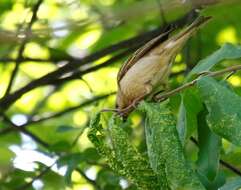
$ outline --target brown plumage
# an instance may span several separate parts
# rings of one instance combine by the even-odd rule
[[[129,112],[131,112],[134,106],[148,95],[152,96],[159,90],[165,86],[167,82],[170,72],[172,63],[178,53],[185,43],[195,32],[201,25],[207,21],[211,17],[198,17],[192,24],[182,31],[161,43],[159,42],[161,38],[168,33],[162,34],[152,40],[145,45],[134,53],[134,55],[125,62],[120,69],[117,78],[118,87],[117,98],[116,103],[119,114],[124,115],[128,115]]]

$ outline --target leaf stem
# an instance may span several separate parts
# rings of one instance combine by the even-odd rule
[[[240,70],[241,70],[241,65],[235,65],[221,70],[212,72],[210,71],[205,71],[201,73],[199,73],[199,76],[195,79],[177,88],[165,93],[160,94],[156,96],[155,96],[154,100],[159,101],[159,102],[164,100],[182,91],[195,85],[197,81],[201,78],[205,76],[214,77],[222,75],[229,72],[234,72]]]

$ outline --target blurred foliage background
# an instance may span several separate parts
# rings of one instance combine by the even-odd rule
[[[116,77],[119,67],[131,52],[152,37],[147,32],[155,31],[162,26],[181,17],[201,2],[194,1],[168,0],[40,0],[0,0],[0,11],[0,113],[0,190],[27,189],[45,190],[60,189],[70,190],[115,189],[136,189],[128,181],[112,172],[106,164],[99,156],[87,138],[86,133],[90,118],[93,112],[106,108],[115,107]],[[241,28],[240,24],[241,12],[241,1],[223,1],[219,4],[205,6],[200,14],[212,16],[214,18],[194,36],[176,58],[175,63],[172,69],[173,74],[170,80],[170,88],[178,87],[183,81],[185,74],[201,59],[205,57],[227,42],[237,44],[241,42]],[[134,126],[128,129],[134,143],[140,150],[144,148],[142,119],[138,113],[133,113],[130,118]],[[222,158],[237,168],[241,168],[240,161],[241,149],[223,140]],[[228,82],[233,85],[235,91],[241,95],[241,81],[240,74],[236,73],[229,78]],[[197,148],[190,142],[186,151],[189,158],[195,162],[197,156]],[[181,98],[177,95],[171,98],[173,109],[177,113]],[[241,60],[223,62],[217,67],[222,68],[235,64]],[[224,172],[231,177],[237,175],[223,167]],[[143,37],[135,38],[127,43],[122,42],[144,33]],[[51,76],[47,74],[57,70],[62,72]],[[12,81],[11,86],[8,81]]]

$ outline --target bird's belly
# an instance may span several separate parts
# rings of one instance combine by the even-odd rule
[[[165,67],[160,60],[160,56],[148,56],[145,58],[143,58],[138,61],[135,65],[130,68],[121,80],[120,83],[120,87],[123,94],[128,100],[128,102],[131,102],[137,98],[142,96],[148,93],[148,88],[152,85],[151,82],[154,76],[164,67]]]

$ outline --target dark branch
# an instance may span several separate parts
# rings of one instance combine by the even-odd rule
[[[12,87],[18,71],[19,69],[20,64],[22,59],[23,59],[23,53],[25,49],[25,47],[28,41],[28,38],[24,38],[22,42],[18,51],[17,58],[15,64],[15,66],[11,75],[10,80],[5,93],[4,96],[5,98],[10,92]],[[39,8],[43,1],[44,0],[38,0],[38,1],[34,7],[33,6],[32,12],[32,16],[30,21],[26,29],[26,33],[27,32],[31,31],[32,26],[37,19],[37,13]]]
[[[60,61],[62,60],[48,59],[42,59],[27,57],[23,57],[19,60],[22,62],[30,62],[28,61],[35,62],[51,62]],[[2,63],[11,62],[17,62],[17,59],[12,58],[8,57],[4,57],[6,58],[0,58],[0,62]]]
[[[79,168],[76,168],[76,171],[88,182],[94,186],[96,190],[101,190],[101,189],[97,183],[96,182],[96,181],[91,179],[87,177],[85,173]]]
[[[33,179],[29,182],[20,186],[21,187],[19,187],[14,190],[24,190],[28,189],[32,186],[33,182],[37,180],[38,179],[39,179],[49,172],[51,169],[51,168],[55,163],[54,164],[48,167],[45,167],[37,176],[33,177]]]
[[[30,137],[36,142],[46,148],[48,148],[50,145],[32,133],[30,132],[26,129],[19,126],[17,126],[4,114],[2,114],[3,121],[6,123],[11,127],[7,128],[4,129],[7,129],[19,131],[26,135]]]
[[[63,115],[71,112],[81,108],[89,105],[97,101],[107,98],[107,97],[112,95],[116,93],[111,93],[109,94],[108,94],[97,96],[80,104],[76,106],[71,107],[57,113],[52,114],[47,116],[39,117],[35,116],[31,121],[27,122],[27,123],[20,126],[17,126],[17,128],[10,128],[10,127],[2,129],[0,132],[0,135],[4,135],[10,132],[16,131],[16,129],[26,130],[25,128],[30,125],[33,124],[39,123],[50,119],[55,119],[53,118],[59,117]]]
[[[84,75],[88,73],[93,72],[102,68],[109,66],[113,64],[117,61],[128,55],[133,52],[138,48],[136,47],[132,48],[131,48],[118,54],[101,64],[94,66],[91,67],[84,70],[77,71],[75,72],[70,76],[63,78],[55,79],[49,82],[49,84],[54,85],[58,85],[62,84],[71,80],[78,79],[79,79]]]
[[[4,110],[8,109],[12,104],[24,94],[40,86],[46,85],[59,78],[63,75],[69,72],[73,71],[77,69],[81,66],[97,60],[109,54],[122,49],[127,48],[139,47],[158,35],[168,27],[164,26],[137,36],[110,46],[101,50],[98,51],[86,57],[81,60],[76,61],[72,61],[68,64],[42,77],[31,82],[25,86],[18,90],[13,93],[6,96],[0,100],[0,107],[3,111]],[[177,28],[181,27],[190,22],[197,17],[197,13],[193,10],[181,18],[173,22],[167,26]]]

